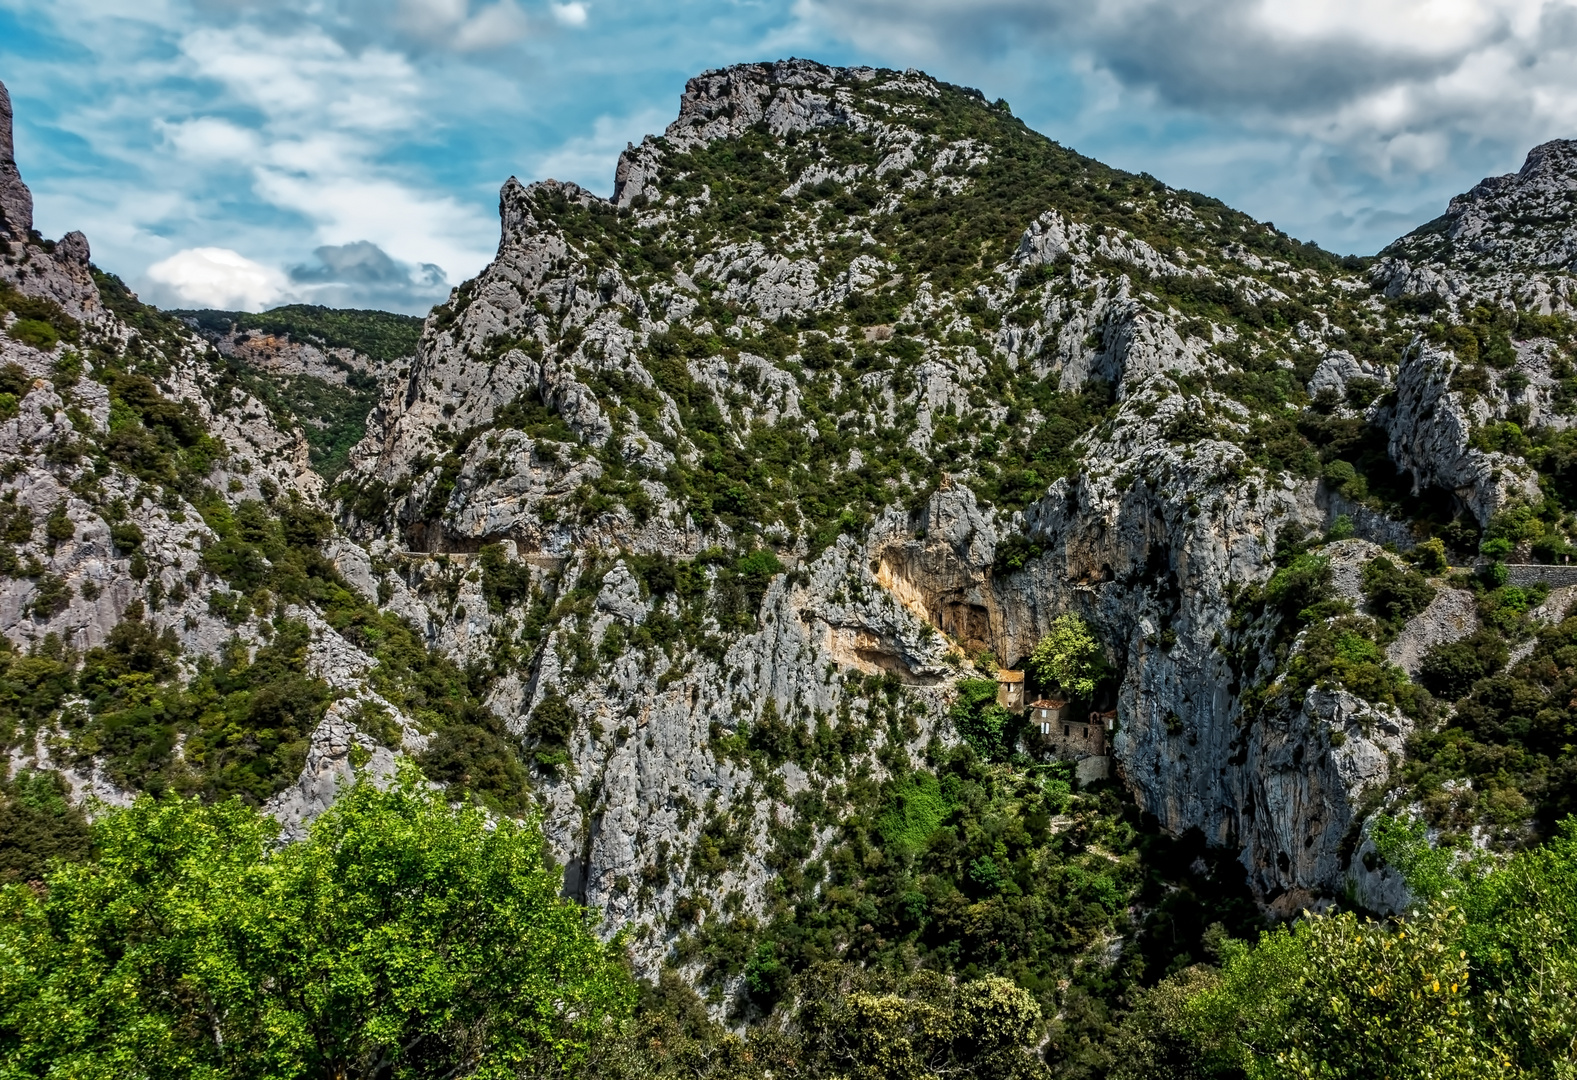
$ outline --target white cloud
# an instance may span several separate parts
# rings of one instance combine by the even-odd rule
[[[322,127],[355,132],[397,131],[409,121],[422,87],[412,63],[402,55],[372,46],[355,55],[324,32],[316,29],[285,36],[256,27],[242,26],[233,28],[202,28],[184,36],[179,46],[194,73],[224,85],[238,100],[259,110],[273,123],[289,122],[293,131],[316,131]]]
[[[574,137],[549,152],[536,163],[531,175],[536,179],[555,179],[575,182],[590,190],[608,196],[612,190],[614,169],[618,156],[630,142],[638,142],[647,134],[662,132],[672,114],[658,109],[648,109],[636,114],[619,117],[604,115],[594,120],[591,132]]]
[[[453,45],[458,51],[469,52],[496,49],[513,44],[526,36],[529,27],[524,15],[512,0],[501,1],[478,12],[459,26],[454,32]]]
[[[159,301],[167,306],[257,311],[281,300],[287,292],[287,278],[281,271],[258,263],[230,249],[213,247],[201,247],[184,250],[148,267],[147,276]]]
[[[188,120],[162,124],[164,134],[178,154],[191,161],[203,163],[244,161],[253,157],[258,153],[260,142],[256,133],[218,117],[199,117]]]
[[[267,203],[311,223],[313,245],[370,241],[405,263],[441,265],[466,274],[487,261],[496,227],[489,218],[449,196],[415,188],[407,176],[378,162],[387,145],[408,136],[411,127],[421,123],[421,80],[408,58],[372,46],[355,54],[318,30],[283,36],[245,25],[232,28],[206,28],[184,36],[180,46],[194,70],[222,84],[233,98],[262,113],[262,124],[250,131],[217,117],[200,117],[167,126],[169,140],[185,158],[213,163],[223,160],[250,173],[253,191]],[[464,4],[446,5],[445,0],[425,0],[429,17],[465,16]],[[477,16],[507,9],[497,3]]]
[[[562,25],[570,27],[583,27],[588,23],[589,9],[588,5],[578,0],[572,0],[572,2],[551,4],[554,19]]]
[[[1523,146],[1577,131],[1577,0],[1300,0],[850,0],[796,0],[798,17],[881,54],[990,71],[992,63],[1017,57],[1027,68],[1052,56],[1115,79],[1123,94],[1116,108],[1200,114],[1271,134],[1314,139],[1376,177],[1441,169],[1463,142]]]
[[[401,0],[396,13],[395,24],[420,42],[467,52],[498,48],[512,44],[524,37],[528,29],[526,18],[514,0],[500,0],[472,11],[469,0]]]

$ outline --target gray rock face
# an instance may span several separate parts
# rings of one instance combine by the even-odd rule
[[[1366,280],[1322,261],[1284,261],[1288,240],[1155,184],[1121,220],[1175,222],[1182,233],[1137,235],[1078,206],[1034,210],[1017,242],[985,244],[954,268],[912,265],[876,234],[907,203],[969,197],[1000,148],[911,122],[921,104],[958,92],[924,77],[791,61],[710,71],[688,83],[675,124],[620,156],[613,200],[558,181],[502,186],[498,256],[429,318],[416,356],[394,376],[354,453],[328,556],[357,593],[408,619],[447,657],[493,671],[486,703],[540,765],[534,783],[567,891],[631,928],[638,967],[654,973],[683,910],[700,919],[737,891],[742,912],[764,912],[772,825],[793,822],[792,796],[860,771],[880,782],[889,764],[867,749],[838,762],[752,758],[738,749],[753,731],[880,733],[913,762],[930,739],[957,740],[946,714],[968,657],[987,651],[1015,666],[1065,612],[1087,619],[1117,673],[1111,767],[1137,803],[1166,827],[1238,849],[1258,898],[1285,913],[1355,890],[1380,904],[1403,898],[1355,855],[1369,843],[1361,809],[1392,782],[1413,722],[1335,685],[1314,686],[1295,701],[1266,693],[1308,642],[1257,601],[1287,544],[1311,542],[1331,559],[1338,595],[1361,604],[1360,568],[1387,543],[1405,549],[1426,527],[1296,454],[1298,424],[1329,424],[1394,463],[1419,496],[1438,494],[1482,524],[1539,491],[1527,462],[1479,437],[1493,423],[1570,427],[1558,356],[1531,340],[1475,389],[1428,320],[1396,318],[1386,293],[1568,311],[1562,188],[1577,167],[1564,144],[1454,203],[1448,225],[1401,240]],[[108,426],[109,398],[85,380],[69,399],[49,381],[58,358],[0,338],[0,349],[40,381],[0,429],[0,449],[27,461],[0,489],[39,517],[64,504],[73,538],[18,549],[75,589],[66,607],[41,619],[31,607],[38,584],[14,577],[0,587],[0,629],[20,644],[54,631],[87,648],[148,591],[68,476],[43,467],[48,449],[80,423]],[[344,694],[313,735],[303,775],[270,805],[294,837],[359,768],[386,778],[398,752],[423,746],[419,728],[367,687],[374,661],[308,610],[311,670]],[[282,429],[244,392],[218,388],[194,347],[171,358],[159,391],[197,411],[229,451],[209,480],[233,502],[277,489],[323,504],[300,431]],[[140,530],[161,602],[146,615],[200,656],[255,630],[209,616],[199,550],[214,538],[189,505],[144,497],[125,475],[110,475]],[[712,215],[727,186],[694,164],[721,140],[751,140],[769,163],[787,162],[751,228]],[[717,505],[780,488],[789,470],[760,468],[772,437],[828,451],[792,513],[758,522]],[[1473,631],[1472,597],[1446,588],[1391,644],[1388,659],[1412,672],[1430,647]],[[355,358],[259,335],[219,343],[260,368],[331,379]],[[22,289],[70,298],[87,246],[71,239],[3,270]],[[708,829],[744,836],[738,859],[704,872],[696,855]],[[360,708],[387,710],[401,728],[400,747],[379,747],[355,727]],[[561,744],[539,740],[543,704],[564,702],[576,722]],[[86,291],[71,302],[106,340],[130,337]],[[1528,206],[1545,208],[1541,235],[1502,227]],[[1409,343],[1387,352],[1363,340],[1371,323]],[[1345,514],[1358,536],[1324,545],[1316,538]]]
[[[1514,502],[1538,502],[1540,497],[1536,475],[1527,463],[1510,455],[1470,447],[1471,433],[1493,417],[1483,398],[1468,402],[1460,392],[1450,389],[1450,376],[1456,365],[1449,354],[1421,342],[1405,354],[1397,378],[1396,403],[1384,421],[1390,435],[1390,455],[1399,467],[1412,474],[1415,493],[1430,485],[1452,491],[1483,525]]]
[[[14,157],[13,124],[13,112],[9,94],[3,83],[0,83],[0,230],[9,234],[13,239],[25,241],[32,228],[32,201],[30,192],[22,180]]]
[[[1430,261],[1459,267],[1486,258],[1503,265],[1570,270],[1577,269],[1577,217],[1573,211],[1573,197],[1577,192],[1577,140],[1554,140],[1531,149],[1518,173],[1485,179],[1468,192],[1452,199],[1445,215],[1398,242],[1396,246],[1413,254],[1427,254]]]
[[[1571,272],[1577,268],[1577,218],[1571,193],[1577,189],[1577,140],[1555,140],[1531,149],[1520,172],[1486,179],[1469,191],[1452,199],[1446,213],[1388,247],[1371,272],[1390,297],[1436,295],[1451,302],[1470,297],[1543,313],[1571,313],[1577,294]]]
[[[1258,896],[1288,912],[1348,888],[1360,805],[1391,778],[1412,723],[1337,688],[1247,717],[1242,694],[1276,676],[1268,623],[1244,623],[1233,600],[1270,579],[1277,544],[1351,517],[1360,538],[1329,547],[1344,592],[1359,603],[1358,570],[1384,543],[1410,547],[1415,525],[1327,487],[1256,463],[1261,407],[1212,388],[1238,355],[1278,356],[1244,327],[1188,318],[1162,298],[1166,288],[1224,290],[1252,304],[1284,304],[1311,285],[1359,299],[1375,320],[1387,310],[1369,283],[1347,274],[1298,268],[1225,236],[1169,249],[1048,207],[965,298],[923,273],[891,322],[826,330],[830,344],[855,352],[910,334],[918,345],[895,370],[829,374],[822,395],[857,386],[862,403],[837,420],[855,429],[901,426],[905,444],[949,473],[927,500],[884,509],[858,539],[846,535],[815,558],[784,529],[779,554],[793,572],[766,591],[756,631],[722,631],[723,653],[683,659],[615,645],[678,614],[672,597],[645,595],[630,557],[690,557],[737,540],[726,528],[698,528],[667,470],[704,461],[706,451],[650,359],[654,338],[679,328],[724,344],[683,360],[687,379],[726,405],[725,440],[763,426],[809,425],[804,335],[795,333],[901,281],[896,264],[852,227],[853,251],[833,259],[823,223],[799,219],[780,236],[710,236],[657,275],[588,253],[551,208],[622,216],[638,239],[703,214],[711,189],[668,187],[679,155],[763,133],[801,146],[832,130],[863,140],[870,162],[812,161],[782,191],[787,201],[821,185],[875,185],[873,215],[920,191],[941,200],[963,192],[995,148],[970,138],[940,143],[907,125],[899,102],[936,98],[943,89],[917,72],[899,76],[792,61],[710,71],[688,83],[674,124],[621,154],[612,201],[559,182],[503,186],[499,255],[428,327],[407,382],[388,396],[354,455],[353,481],[396,493],[382,519],[346,520],[353,537],[375,553],[401,551],[398,571],[356,578],[428,628],[431,641],[459,658],[486,656],[517,631],[519,612],[490,612],[467,553],[496,542],[534,586],[594,596],[578,627],[554,628],[529,663],[496,685],[490,704],[519,732],[548,694],[561,694],[580,718],[561,776],[544,782],[550,835],[573,893],[644,926],[643,964],[662,954],[667,913],[693,882],[675,855],[697,843],[704,805],[744,818],[757,839],[778,813],[713,743],[771,714],[800,720],[871,705],[836,672],[897,678],[920,705],[921,730],[946,732],[945,702],[961,656],[989,650],[1008,664],[1023,658],[1060,613],[1079,612],[1096,628],[1120,677],[1113,759],[1120,781],[1171,831],[1199,828],[1214,842],[1239,847]],[[1374,360],[1317,311],[1276,346],[1312,354],[1305,390],[1340,421],[1374,427],[1417,493],[1442,491],[1481,523],[1538,491],[1523,460],[1470,445],[1478,429],[1528,410],[1546,424],[1565,424],[1547,357],[1518,345],[1518,380],[1474,395],[1451,387],[1458,360],[1420,335],[1396,359]],[[1011,515],[981,502],[968,460],[954,468],[942,433],[965,414],[984,431],[1034,423],[978,391],[993,369],[1078,391],[1090,378],[1111,384],[1117,403],[1092,429],[1072,433],[1079,465]],[[1380,292],[1514,295],[1527,275],[1492,279],[1409,237],[1374,271]],[[1556,215],[1564,158],[1550,149],[1513,185],[1463,197],[1453,215],[1508,215],[1535,196]],[[1463,595],[1446,590],[1392,645],[1392,660],[1412,671],[1427,648],[1472,629]],[[612,444],[640,478],[641,511],[617,499],[591,517],[567,514],[579,493],[614,482],[598,448]],[[542,403],[573,437],[495,426],[501,409],[521,399]],[[758,897],[767,873],[753,855],[706,889]],[[788,356],[776,359],[740,342],[771,325],[791,332]],[[1206,235],[1202,207],[1163,195],[1155,211]],[[1568,294],[1555,262],[1546,261],[1541,296],[1556,310]],[[1008,540],[1032,546],[1016,567],[998,565]],[[450,432],[484,431],[442,463]],[[785,786],[816,781],[785,765],[775,773]],[[857,447],[835,468],[859,471],[868,451]],[[704,312],[735,312],[726,330]]]

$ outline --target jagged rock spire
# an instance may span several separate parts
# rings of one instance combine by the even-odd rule
[[[13,127],[13,112],[8,92],[0,82],[0,231],[5,231],[20,239],[25,239],[32,228],[32,198],[29,190],[22,180],[14,158]]]

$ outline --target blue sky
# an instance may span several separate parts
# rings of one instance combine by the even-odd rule
[[[14,97],[18,162],[35,195],[37,227],[48,236],[84,229],[98,261],[158,304],[260,307],[293,300],[421,311],[489,260],[497,243],[496,194],[505,177],[570,179],[607,194],[618,149],[671,121],[686,77],[710,67],[785,56],[923,70],[1006,99],[1033,128],[1110,163],[1202,191],[1338,252],[1368,253],[1442,211],[1448,198],[1485,176],[1514,170],[1537,141],[1577,135],[1577,0],[826,0],[673,0],[665,4],[580,0],[0,0],[0,76]]]

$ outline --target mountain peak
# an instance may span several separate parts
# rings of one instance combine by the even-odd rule
[[[1519,172],[1484,179],[1467,192],[1452,199],[1445,214],[1398,241],[1388,252],[1467,271],[1536,270],[1569,270],[1577,268],[1577,140],[1553,140],[1532,148]]]

